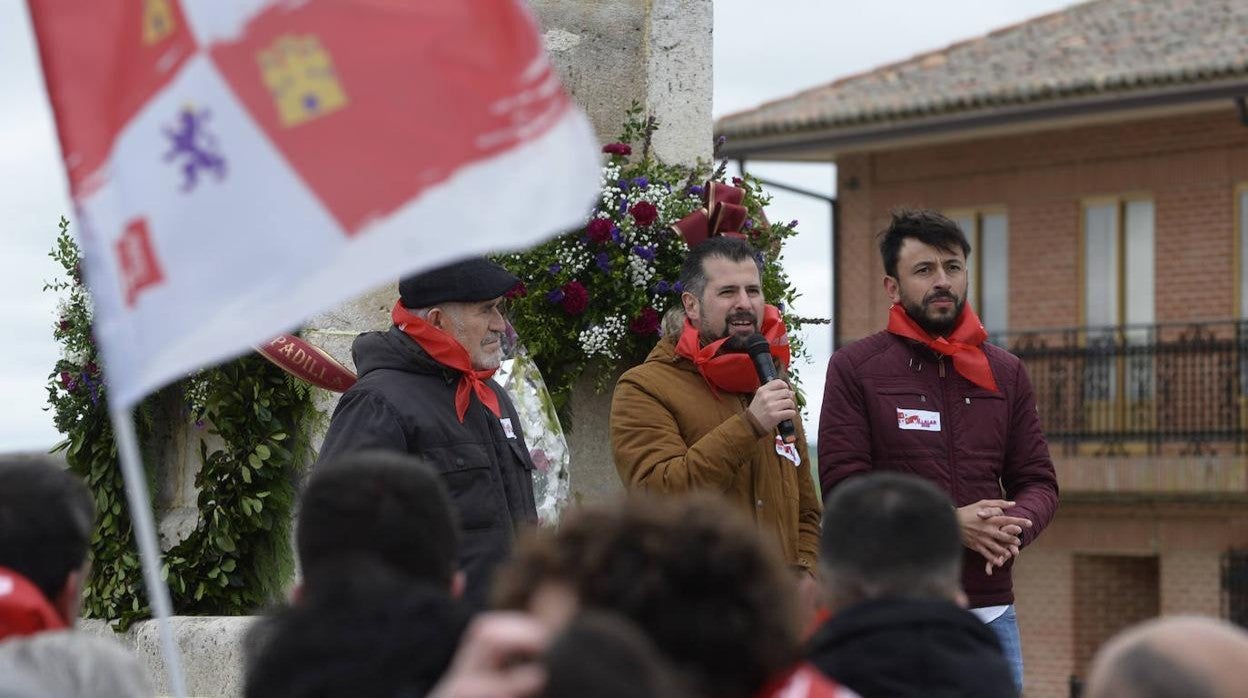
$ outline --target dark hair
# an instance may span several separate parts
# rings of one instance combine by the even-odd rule
[[[514,559],[500,571],[495,597],[501,606],[524,609],[536,591],[545,583],[568,585],[582,608],[616,612],[635,623],[676,666],[696,694],[729,698],[753,695],[773,676],[797,659],[798,643],[792,586],[778,557],[749,520],[713,494],[697,494],[673,498],[653,498],[635,495],[616,505],[589,506],[571,513],[554,532],[538,532],[521,541]]]
[[[582,698],[589,695],[598,698],[675,698],[684,694],[677,689],[676,677],[669,663],[656,649],[644,633],[628,620],[613,614],[591,611],[578,615],[551,644],[545,653],[544,661],[548,678],[542,698]]]
[[[425,696],[447,670],[468,620],[465,611],[451,599],[446,590],[415,583],[372,558],[360,557],[328,574],[332,580],[302,598],[298,605],[284,608],[256,622],[245,639],[245,696],[261,698],[311,698],[325,696]]]
[[[851,479],[833,490],[825,505],[820,559],[826,571],[825,582],[834,596],[849,602],[884,597],[935,598],[949,599],[959,588],[962,545],[952,502],[946,495],[929,482],[915,476],[896,473],[876,473]]]
[[[888,228],[881,232],[879,247],[885,271],[888,276],[897,278],[897,265],[900,250],[906,238],[914,238],[920,242],[938,249],[951,252],[961,250],[965,258],[970,258],[971,246],[964,233],[954,221],[935,211],[922,209],[900,209],[892,212],[892,219]]]
[[[83,566],[87,558],[94,520],[94,503],[89,491],[78,477],[46,458],[20,459],[9,457],[0,460],[0,565],[20,574],[34,584],[50,602],[62,592],[68,575]]]
[[[302,493],[296,526],[296,542],[306,588],[318,587],[326,573],[339,565],[341,556],[369,554],[412,579],[424,581],[447,590],[455,573],[459,534],[456,516],[444,483],[435,472],[416,457],[395,452],[365,451],[346,454],[318,465]]]
[[[739,262],[747,260],[753,261],[757,267],[761,278],[763,270],[762,261],[756,250],[745,241],[736,237],[720,235],[709,239],[695,246],[687,252],[682,264],[679,281],[683,290],[701,298],[707,282],[706,270],[703,264],[708,257],[721,257],[733,262]]]

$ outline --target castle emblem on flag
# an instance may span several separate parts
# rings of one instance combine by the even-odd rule
[[[219,182],[225,175],[225,161],[217,151],[217,140],[203,127],[211,115],[208,110],[196,111],[193,107],[188,105],[181,110],[176,128],[165,128],[164,132],[171,142],[170,149],[162,158],[166,162],[181,158],[183,177],[182,192],[189,192],[198,184],[200,170],[212,172]]]
[[[257,56],[264,82],[273,97],[281,124],[288,128],[316,119],[347,106],[347,98],[337,78],[330,55],[314,35],[301,36],[282,36]]]
[[[155,44],[173,33],[176,28],[171,0],[144,0],[142,39],[145,45]]]
[[[126,306],[133,307],[140,291],[164,281],[164,275],[156,258],[146,220],[140,217],[128,223],[123,233],[115,244],[114,250],[117,257]]]

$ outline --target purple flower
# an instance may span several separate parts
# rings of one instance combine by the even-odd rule
[[[625,198],[621,197],[619,208],[619,215],[622,216],[627,214],[629,206],[629,201]]]
[[[725,144],[727,139],[725,138],[727,137],[722,135],[718,137],[716,141],[716,145],[721,146]]]
[[[632,183],[637,187],[643,189],[648,188],[649,184],[648,178],[643,176],[633,179]]]
[[[202,429],[205,427],[205,423],[203,419],[197,419],[194,423],[195,429]]]
[[[665,280],[660,280],[655,284],[654,289],[655,293],[660,294],[664,294],[668,293],[671,289],[671,285]]]
[[[652,246],[633,245],[632,252],[639,257],[647,261],[653,261],[655,257],[655,250]]]
[[[793,228],[797,227],[798,223],[798,219],[794,219],[788,223],[789,227]]]
[[[606,273],[610,273],[610,261],[606,252],[600,252],[595,257],[596,263],[600,270]]]
[[[98,404],[98,394],[97,390],[99,383],[92,381],[89,374],[84,371],[81,375],[83,383],[88,387],[91,401],[93,405]]]
[[[611,231],[611,241],[616,243],[620,243],[620,230],[618,226],[612,226]]]
[[[548,267],[548,271],[550,275],[557,275],[561,270],[561,265],[557,263],[552,264]]]
[[[623,191],[627,191],[630,187],[630,181],[626,179],[621,179],[617,181],[617,187]]]
[[[676,293],[683,293],[683,286],[682,282],[678,281],[672,285],[672,291]]]
[[[704,188],[699,185],[693,185],[689,187],[688,192],[693,195],[697,196],[701,196],[704,192]]]
[[[560,303],[564,298],[564,291],[559,287],[548,292],[546,295],[548,301],[554,304]]]
[[[778,310],[782,313],[785,311],[785,306],[784,302],[781,301],[776,304]]]
[[[752,228],[754,224],[752,218],[746,218],[742,226],[742,230],[748,230]]]

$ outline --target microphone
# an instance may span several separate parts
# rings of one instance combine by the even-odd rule
[[[760,380],[761,385],[778,378],[770,351],[770,344],[764,336],[756,333],[745,339],[745,349],[751,358]],[[777,424],[777,429],[783,442],[787,444],[794,443],[797,439],[795,427],[792,420],[786,419]]]

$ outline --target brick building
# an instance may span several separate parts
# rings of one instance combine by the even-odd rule
[[[1248,538],[1248,243],[1248,3],[1231,0],[1096,0],[720,119],[715,130],[729,139],[724,151],[748,169],[748,161],[814,161],[836,163],[834,322],[838,345],[882,329],[888,312],[875,238],[896,206],[935,207],[961,222],[973,242],[970,296],[995,341],[1023,357],[1031,372],[1062,489],[1062,505],[1050,529],[1017,561],[1016,578],[1029,696],[1066,696],[1102,641],[1128,624],[1160,614],[1191,613],[1246,619],[1244,553]]]

